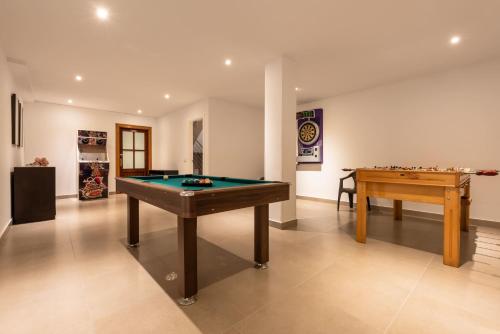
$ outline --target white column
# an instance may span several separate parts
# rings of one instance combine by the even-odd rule
[[[295,90],[294,65],[290,60],[282,57],[266,65],[265,70],[265,180],[285,181],[290,183],[290,200],[270,205],[270,216],[271,224],[279,227],[286,226],[277,224],[296,224],[296,120],[296,94]]]

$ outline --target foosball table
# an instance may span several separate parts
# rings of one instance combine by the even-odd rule
[[[402,201],[408,201],[444,205],[443,264],[451,266],[460,267],[460,230],[468,231],[469,219],[471,174],[478,174],[470,170],[456,169],[441,170],[437,168],[374,167],[376,168],[356,168],[357,194],[358,198],[375,197],[392,199],[394,203],[394,217],[397,221],[402,219]],[[356,238],[358,242],[366,243],[366,228],[367,208],[366,201],[362,200],[357,202],[357,219]],[[486,173],[477,175],[491,175]]]

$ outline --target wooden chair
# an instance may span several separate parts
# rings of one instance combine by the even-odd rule
[[[347,193],[349,197],[349,204],[350,208],[353,208],[353,198],[357,191],[356,175],[356,171],[353,171],[346,176],[342,178],[340,178],[338,194],[337,209],[338,212],[339,210],[340,202],[342,193]],[[348,179],[352,177],[354,184],[354,188],[348,188],[344,187],[344,180]],[[371,210],[371,206],[369,197],[366,198],[367,202],[368,210]]]

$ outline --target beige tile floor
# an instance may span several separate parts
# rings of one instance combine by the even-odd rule
[[[118,195],[106,200],[79,203],[76,199],[58,200],[56,221],[13,226],[0,243],[0,333],[327,333],[500,333],[500,229],[478,226],[462,236],[464,264],[458,269],[441,265],[441,222],[406,217],[403,223],[393,221],[389,213],[373,212],[369,216],[368,242],[365,246],[354,241],[355,213],[344,206],[338,214],[333,204],[298,200],[299,226],[294,230],[270,229],[270,268],[264,272],[252,269],[253,248],[253,210],[247,209],[204,217],[199,220],[199,302],[189,307],[178,307],[175,281],[166,281],[166,276],[175,270],[176,248],[176,217],[146,204],[141,204],[141,247],[133,251],[125,248],[125,196]]]

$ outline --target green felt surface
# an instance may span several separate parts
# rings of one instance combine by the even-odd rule
[[[177,188],[185,190],[191,190],[195,191],[215,189],[233,187],[245,186],[258,184],[262,184],[271,183],[268,181],[252,180],[246,179],[228,178],[207,176],[189,175],[171,175],[167,180],[163,179],[163,176],[148,176],[130,177],[130,178],[143,181],[143,182],[148,183],[168,186]],[[183,186],[182,183],[185,179],[194,179],[197,178],[210,178],[214,184],[210,187],[190,186]]]

